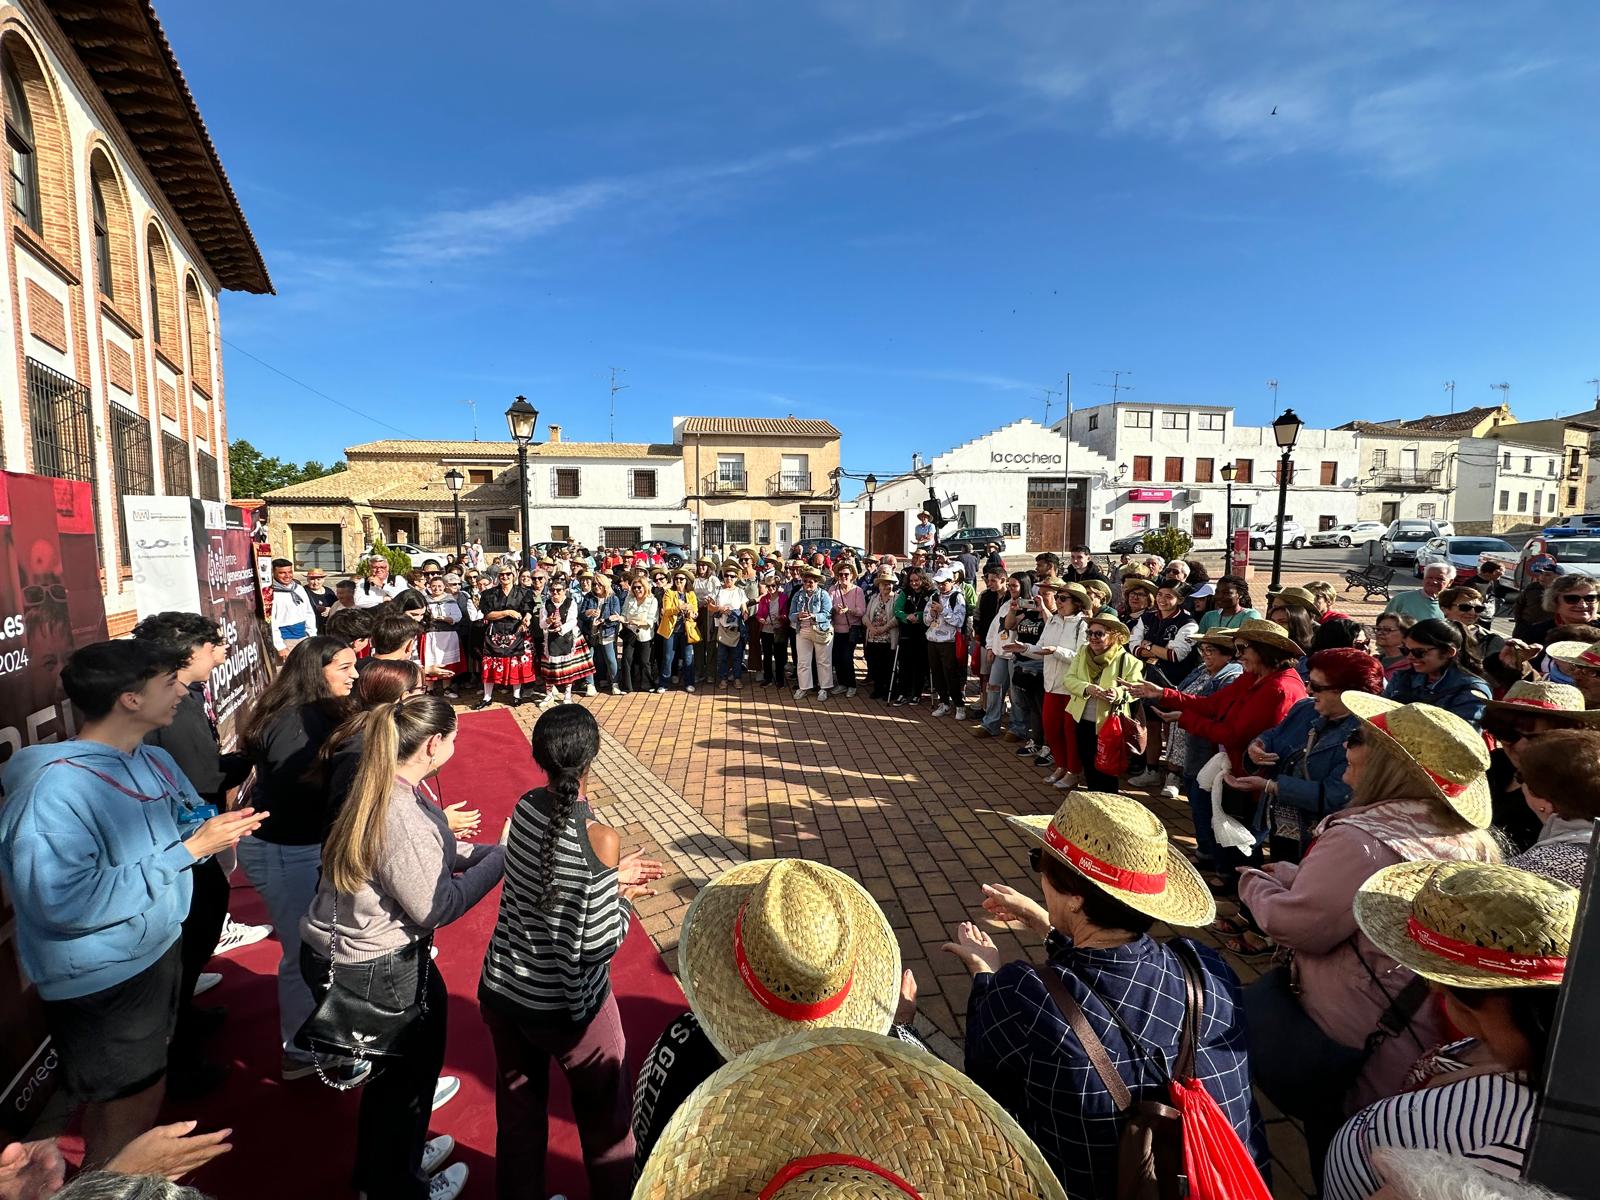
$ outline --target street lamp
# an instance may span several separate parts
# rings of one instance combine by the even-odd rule
[[[1303,424],[1292,409],[1286,409],[1283,414],[1272,423],[1275,440],[1282,452],[1279,468],[1279,497],[1276,536],[1274,546],[1272,579],[1268,591],[1269,602],[1281,589],[1281,574],[1283,545],[1285,534],[1287,491],[1288,482],[1293,470],[1292,453]]]
[[[874,554],[873,537],[873,520],[874,498],[878,481],[874,473],[867,473],[864,482],[864,488],[868,501],[868,512],[866,528],[865,549],[869,557]]]
[[[1225,556],[1224,575],[1232,575],[1234,567],[1232,547],[1233,541],[1233,531],[1231,523],[1232,505],[1232,488],[1237,472],[1236,466],[1232,461],[1221,467],[1220,473],[1226,484],[1226,505],[1224,521]]]
[[[531,553],[527,453],[528,444],[532,441],[538,420],[538,412],[522,395],[518,395],[505,413],[512,438],[517,446],[520,486],[520,505],[522,548],[521,555],[523,565],[531,568],[533,564]]]
[[[445,473],[444,481],[452,496],[455,524],[458,535],[457,560],[459,564],[464,555],[464,533],[459,502],[459,495],[465,482],[465,477],[459,469],[452,467]]]

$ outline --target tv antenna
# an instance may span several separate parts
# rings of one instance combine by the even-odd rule
[[[1492,390],[1496,390],[1500,392],[1502,396],[1501,404],[1506,405],[1509,401],[1509,392],[1511,385],[1507,382],[1503,382],[1489,385]]]
[[[610,367],[610,414],[608,440],[614,442],[615,398],[618,392],[627,389],[630,385],[616,383],[619,371],[625,373],[626,369],[622,368]]]
[[[1049,426],[1049,418],[1053,397],[1063,394],[1060,390],[1055,390],[1047,388],[1041,388],[1044,398],[1044,424],[1047,429]]]
[[[1121,375],[1132,375],[1132,370],[1112,370],[1101,372],[1113,374],[1113,379],[1111,383],[1097,383],[1096,386],[1105,387],[1113,392],[1112,403],[1116,404],[1119,392],[1136,390],[1132,385],[1122,385],[1120,381]]]
[[[1587,380],[1586,383],[1596,388],[1595,400],[1596,406],[1600,408],[1600,378]]]
[[[460,402],[470,407],[472,411],[473,429],[473,441],[479,441],[477,416],[475,399],[465,399]]]
[[[1456,384],[1454,380],[1444,382],[1443,387],[1449,396],[1449,411],[1452,415],[1454,411],[1455,394]]]

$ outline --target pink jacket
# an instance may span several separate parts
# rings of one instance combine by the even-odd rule
[[[1316,838],[1301,864],[1273,864],[1270,877],[1248,873],[1239,882],[1239,897],[1263,930],[1279,943],[1294,950],[1294,969],[1305,1011],[1330,1038],[1353,1048],[1362,1046],[1390,1002],[1411,980],[1414,974],[1383,953],[1359,931],[1353,913],[1353,899],[1361,884],[1379,870],[1403,860],[1396,852],[1357,826],[1335,822]],[[1408,1068],[1427,1050],[1447,1039],[1441,1004],[1431,995],[1414,1016],[1410,1031],[1384,1040],[1366,1063],[1348,1100],[1350,1112],[1401,1091]]]
[[[846,592],[836,584],[828,589],[832,604],[831,627],[836,634],[863,627],[865,623],[866,596],[861,586],[853,584]]]

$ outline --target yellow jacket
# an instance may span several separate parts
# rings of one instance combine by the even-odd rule
[[[698,601],[692,590],[680,596],[676,591],[670,588],[663,593],[660,606],[660,618],[657,628],[657,634],[665,638],[672,634],[681,610],[685,618],[685,635],[689,644],[696,644],[701,640],[698,624]]]
[[[1071,698],[1068,703],[1068,713],[1073,722],[1081,720],[1089,702],[1086,690],[1087,686],[1112,687],[1116,681],[1132,683],[1141,681],[1143,677],[1143,663],[1123,646],[1096,677],[1089,662],[1089,650],[1085,648],[1079,650],[1068,671],[1064,683],[1064,690]],[[1114,706],[1101,702],[1096,723],[1097,727],[1112,710],[1127,716],[1131,710],[1131,701]]]

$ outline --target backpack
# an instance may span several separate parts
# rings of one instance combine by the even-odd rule
[[[1194,1075],[1196,1041],[1204,1003],[1203,971],[1198,957],[1191,946],[1177,941],[1169,944],[1181,968],[1185,985],[1185,1016],[1172,1078],[1167,1081],[1171,1104],[1149,1099],[1136,1101],[1077,1002],[1054,971],[1046,967],[1037,972],[1120,1112],[1125,1115],[1118,1146],[1115,1200],[1270,1200],[1270,1193],[1236,1131]],[[1120,1026],[1122,1020],[1106,1005]]]

